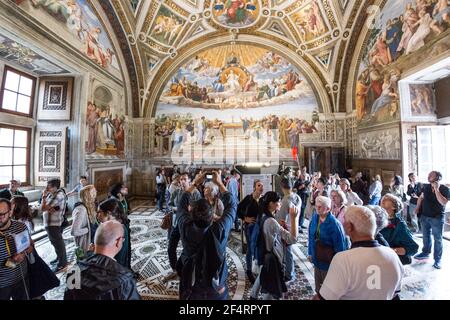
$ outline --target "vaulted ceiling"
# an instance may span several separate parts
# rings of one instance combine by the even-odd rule
[[[345,90],[350,62],[359,33],[367,17],[367,8],[375,1],[351,0],[270,0],[236,1],[230,2],[252,4],[251,17],[244,23],[236,23],[225,21],[217,13],[222,8],[221,4],[227,5],[227,1],[209,0],[180,0],[116,1],[100,0],[101,5],[107,13],[111,23],[122,35],[128,46],[123,45],[122,50],[133,57],[134,63],[127,66],[135,84],[134,97],[139,96],[139,116],[148,117],[152,115],[159,96],[172,73],[188,59],[205,48],[228,43],[250,43],[264,47],[274,49],[296,64],[314,82],[314,86],[322,88],[327,96],[320,99],[329,107],[324,109],[330,112],[346,112]],[[310,20],[309,12],[314,13],[317,18],[314,22]],[[309,26],[316,24],[315,30]]]

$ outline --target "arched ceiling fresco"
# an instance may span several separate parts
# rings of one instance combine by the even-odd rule
[[[350,0],[216,0],[167,0],[141,1],[131,0],[129,1],[111,1],[111,5],[119,18],[133,52],[140,90],[141,116],[149,117],[154,115],[156,105],[166,83],[171,75],[162,76],[170,69],[172,73],[201,51],[205,51],[204,44],[208,40],[211,47],[226,44],[242,43],[259,45],[266,49],[278,43],[282,52],[303,73],[314,73],[318,81],[313,87],[321,86],[326,92],[326,104],[330,105],[329,112],[345,112],[345,94],[341,94],[342,90],[341,84],[347,82],[347,64],[345,58],[350,48],[354,30],[358,33],[367,15],[366,8],[374,1]],[[294,60],[302,60],[309,68],[304,68]]]
[[[321,104],[327,112],[346,112],[346,99],[345,90],[348,78],[348,67],[352,58],[360,31],[367,17],[367,8],[375,1],[371,0],[147,0],[125,0],[121,1],[99,0],[95,3],[101,6],[117,38],[121,43],[121,51],[127,62],[127,66],[120,66],[127,69],[133,89],[133,116],[148,117],[154,116],[156,106],[164,87],[174,72],[195,55],[209,47],[228,44],[253,44],[265,49],[271,49],[275,52],[284,56],[304,74],[312,79],[311,84],[314,90],[323,90],[318,95]],[[84,0],[90,4],[92,0]]]

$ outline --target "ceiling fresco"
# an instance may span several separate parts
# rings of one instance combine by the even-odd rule
[[[349,78],[348,73],[351,59],[359,49],[355,47],[368,16],[367,8],[373,4],[384,6],[386,0],[186,0],[154,0],[150,1],[134,0],[121,1],[99,0],[94,4],[93,0],[64,1],[62,2],[89,4],[97,10],[100,6],[109,21],[101,21],[105,25],[109,24],[108,33],[112,30],[121,44],[120,49],[128,65],[119,67],[128,71],[132,89],[133,105],[133,116],[138,117],[151,117],[155,115],[156,106],[168,83],[178,69],[206,49],[205,42],[211,48],[225,45],[243,44],[256,45],[260,50],[274,48],[274,52],[288,59],[298,71],[316,80],[309,82],[314,90],[324,91],[318,95],[319,105],[327,105],[326,112],[346,112],[348,104],[346,94]],[[52,11],[53,7],[45,8],[48,2],[32,0],[15,1],[21,6],[25,3],[41,11]]]

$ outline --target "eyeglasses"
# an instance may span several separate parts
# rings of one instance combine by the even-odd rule
[[[5,212],[0,212],[0,217],[3,217],[9,214],[11,212],[9,211]]]

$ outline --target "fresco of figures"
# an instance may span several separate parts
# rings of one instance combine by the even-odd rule
[[[178,70],[166,87],[164,92],[160,99],[160,103],[219,110],[230,109],[247,109],[268,106],[290,104],[294,101],[309,103],[315,100],[313,92],[303,75],[285,59],[276,53],[257,47],[246,45],[229,45],[211,49],[199,54]]]
[[[436,108],[436,104],[435,102],[433,89],[431,84],[412,84],[408,86],[410,91],[411,113],[414,116],[431,116],[435,115]]]
[[[29,70],[38,74],[53,74],[68,73],[68,71],[61,68],[57,66],[48,60],[44,58],[29,48],[1,34],[0,35],[0,56],[10,61],[12,61],[28,69]]]
[[[293,148],[298,146],[299,134],[319,133],[319,112],[317,100],[306,78],[284,58],[275,53],[262,48],[245,45],[227,45],[209,49],[199,54],[181,67],[166,86],[158,104],[156,112],[156,135],[160,137],[170,137],[172,150],[188,145],[209,146],[224,141],[228,143],[257,144],[262,140],[276,142],[282,148]]]
[[[260,3],[256,0],[215,0],[213,4],[213,15],[216,21],[220,24],[226,27],[244,27],[253,24],[256,20],[259,14],[260,8]]]
[[[445,38],[450,21],[450,8],[447,0],[388,0],[368,38],[368,43],[363,52],[355,89],[355,104],[357,116],[361,126],[370,126],[399,119],[399,107],[398,84],[401,69],[408,68],[417,63],[414,57],[435,44],[439,40]]]
[[[269,143],[278,143],[278,147],[284,149],[291,149],[298,148],[300,134],[310,134],[319,132],[319,113],[315,110],[301,117],[293,117],[286,114],[281,115],[270,114],[260,117],[254,117],[246,116],[234,118],[230,121],[212,117],[211,118],[199,115],[196,117],[189,113],[173,113],[169,115],[158,112],[155,122],[155,132],[156,136],[165,137],[169,137],[172,151],[180,150],[183,146],[188,147],[192,145],[205,147],[213,145],[217,146],[234,144],[232,145],[244,145],[246,140],[254,145],[259,144],[263,141]],[[257,110],[258,114],[263,110]]]
[[[110,106],[98,106],[94,103],[89,101],[87,108],[86,121],[87,131],[86,154],[90,155],[93,154],[108,156],[117,156],[122,158],[124,157],[125,143],[125,116],[113,115],[112,111]]]
[[[90,59],[102,67],[106,68],[110,65],[118,69],[118,64],[111,43],[105,30],[95,14],[90,7],[86,0],[67,0],[63,1],[55,0],[15,0],[16,4],[25,10],[32,14],[37,10],[45,11],[58,21],[75,36],[76,42],[80,45],[79,49]]]
[[[163,5],[161,5],[152,25],[150,34],[152,38],[163,44],[168,45],[172,45],[183,28],[184,22],[182,19],[175,14],[171,12],[168,8]]]
[[[299,31],[302,41],[306,42],[314,39],[324,34],[329,31],[329,30],[324,20],[317,1],[313,1],[313,2],[309,4],[302,8],[291,16],[291,18],[297,27]]]
[[[359,134],[359,158],[364,159],[399,159],[401,158],[400,154],[401,150],[400,141],[400,134],[397,128],[390,129],[381,131],[375,131],[364,133]]]

